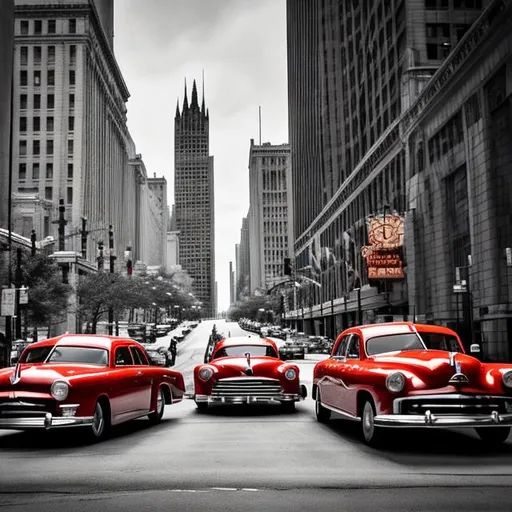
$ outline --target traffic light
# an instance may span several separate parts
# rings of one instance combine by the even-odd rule
[[[291,265],[291,259],[289,258],[284,258],[284,275],[286,275],[290,276],[292,272]]]

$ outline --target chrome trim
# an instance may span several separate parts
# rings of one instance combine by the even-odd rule
[[[330,406],[322,402],[320,402],[323,407],[343,416],[347,419],[358,422],[361,421],[361,418],[353,415],[349,413],[332,406]]]
[[[460,385],[469,383],[469,380],[467,376],[461,373],[455,373],[450,379],[448,382],[450,384]]]
[[[223,395],[195,395],[194,400],[195,398],[196,403],[210,403],[233,404],[265,403],[271,403],[294,402],[303,400],[301,394],[279,394],[281,395],[269,396],[241,395],[231,395],[227,396]]]
[[[512,402],[512,396],[504,395],[484,395],[480,394],[476,395],[456,393],[458,394],[449,393],[444,394],[432,394],[414,395],[393,399],[393,414],[400,414],[402,409],[402,403],[406,401],[412,401],[434,399],[448,399],[453,400],[453,399],[462,401],[467,400],[508,400]],[[491,406],[494,404],[483,404],[484,405]],[[434,404],[428,404],[433,407],[434,407]],[[456,407],[457,403],[452,405]],[[474,408],[477,404],[473,405]],[[439,406],[436,403],[435,406]]]
[[[49,430],[54,428],[88,426],[92,425],[93,421],[93,417],[81,417],[65,416],[67,417],[54,416],[50,413],[46,413],[44,417],[32,418],[23,418],[19,417],[11,418],[0,418],[0,429],[8,429],[21,430],[37,428]]]
[[[376,426],[386,427],[431,428],[446,428],[450,427],[463,428],[467,428],[485,426],[491,427],[496,426],[512,425],[512,414],[504,414],[500,415],[496,410],[489,415],[433,415],[429,409],[424,415],[401,415],[397,414],[379,415],[375,416],[374,421]]]

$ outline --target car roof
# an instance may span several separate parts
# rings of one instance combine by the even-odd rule
[[[29,349],[47,346],[60,345],[70,345],[84,347],[103,348],[108,350],[112,348],[113,345],[118,344],[115,342],[128,342],[138,344],[137,342],[128,338],[97,334],[65,334],[37,342],[31,343],[28,347]]]
[[[362,335],[362,336],[365,341],[376,336],[383,336],[395,334],[399,334],[419,332],[429,333],[436,333],[454,336],[458,336],[453,330],[443,326],[428,324],[418,324],[411,322],[391,322],[387,323],[369,324],[350,328],[344,331],[345,333],[356,332]]]

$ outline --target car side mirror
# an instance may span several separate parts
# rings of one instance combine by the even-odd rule
[[[481,352],[480,347],[478,344],[471,344],[470,347],[470,353],[479,353]]]

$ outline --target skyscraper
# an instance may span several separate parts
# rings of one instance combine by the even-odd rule
[[[194,79],[190,106],[188,101],[186,84],[184,95],[183,107],[181,112],[177,103],[175,121],[175,169],[174,184],[176,229],[180,234],[179,255],[180,263],[192,278],[195,297],[202,302],[202,310],[206,316],[216,315],[215,286],[214,193],[214,159],[209,154],[209,111],[205,108],[204,91],[201,106],[199,106],[196,83]]]

